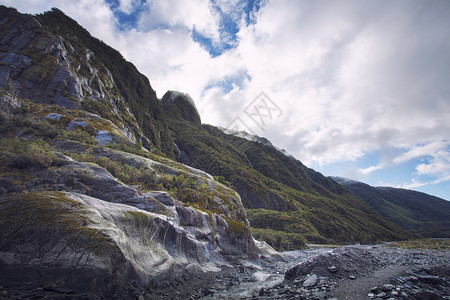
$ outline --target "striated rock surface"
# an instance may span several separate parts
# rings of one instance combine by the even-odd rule
[[[136,280],[141,286],[149,286],[164,280],[171,280],[186,273],[216,271],[223,265],[244,259],[254,261],[258,260],[258,249],[251,235],[245,213],[237,193],[204,176],[173,168],[141,157],[107,149],[109,156],[146,164],[162,173],[183,174],[207,183],[214,194],[204,211],[187,206],[166,192],[149,192],[142,194],[133,187],[121,183],[108,172],[95,164],[78,162],[63,156],[64,164],[57,168],[33,171],[26,174],[12,173],[0,178],[2,188],[0,225],[1,231],[0,261],[2,282],[9,284],[32,283],[38,286],[55,284],[60,288],[82,292],[113,293],[132,280]]]

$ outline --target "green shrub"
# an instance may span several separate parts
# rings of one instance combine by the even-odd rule
[[[78,128],[74,130],[65,130],[57,136],[59,137],[57,138],[72,140],[87,144],[94,145],[98,144],[98,142],[94,137],[84,130]]]
[[[270,229],[252,228],[252,232],[255,239],[260,240],[266,241],[270,245],[277,251],[283,251],[305,249],[306,247],[306,240],[303,235],[299,234],[292,233],[288,233],[281,231],[277,231]]]
[[[60,165],[62,162],[56,155],[49,145],[43,139],[29,140],[22,138],[13,138],[11,139],[1,139],[0,142],[1,149],[0,156],[0,163],[2,168],[7,169],[45,168],[55,165]]]

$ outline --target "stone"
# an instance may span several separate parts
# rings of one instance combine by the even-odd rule
[[[318,276],[314,274],[309,274],[306,278],[303,283],[303,287],[312,287],[316,286],[316,285],[318,281]]]
[[[103,130],[99,130],[95,138],[99,143],[99,145],[103,146],[104,145],[109,144],[113,142],[113,136],[107,131]]]
[[[378,294],[377,293],[376,297],[380,298],[384,298],[388,295],[384,292],[382,292]]]
[[[145,300],[144,296],[143,295],[139,295],[138,300]]]
[[[354,275],[349,275],[349,279],[354,280],[356,279],[356,276]]]
[[[368,296],[370,298],[375,298],[376,295],[373,293],[368,293],[367,297]]]
[[[378,286],[375,286],[371,288],[370,291],[375,293],[376,292],[380,289],[379,288]]]
[[[384,284],[382,288],[383,290],[383,291],[387,292],[392,290],[396,287],[394,285],[390,284]]]
[[[63,115],[55,113],[51,113],[45,116],[45,117],[49,119],[60,121],[60,120],[62,116]]]
[[[78,127],[86,127],[90,125],[85,121],[74,119],[76,120],[72,120],[67,126],[68,131],[69,130],[73,130],[77,128]]]
[[[337,267],[333,265],[333,266],[328,267],[328,270],[332,273],[336,273],[337,271]]]

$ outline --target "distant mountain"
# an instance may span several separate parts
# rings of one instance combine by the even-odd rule
[[[198,115],[189,115],[196,111],[190,98],[173,92],[167,92],[162,99],[163,106],[166,110],[170,130],[180,152],[180,160],[190,166],[204,170],[220,181],[236,190],[240,194],[255,236],[266,240],[279,249],[291,249],[300,246],[305,239],[309,242],[327,243],[347,243],[402,239],[409,237],[408,233],[385,219],[366,204],[359,200],[344,187],[319,173],[306,167],[299,161],[276,148],[267,139],[243,133],[226,134],[226,130],[200,123]]]
[[[332,179],[346,187],[356,196],[362,201],[366,203],[387,219],[395,223],[405,229],[413,233],[422,235],[426,237],[450,237],[450,202],[443,199],[420,192],[398,188],[384,187],[374,187],[364,183],[339,177],[332,177]]]

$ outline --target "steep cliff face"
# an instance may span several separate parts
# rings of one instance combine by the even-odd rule
[[[0,88],[14,96],[26,98],[38,103],[54,104],[71,109],[83,109],[97,114],[110,120],[125,132],[131,140],[140,142],[148,149],[162,151],[170,157],[174,157],[176,151],[167,129],[165,114],[161,104],[146,77],[139,73],[131,63],[125,61],[120,53],[94,38],[84,29],[57,9],[38,16],[22,15],[13,9],[2,7],[0,11]]]
[[[242,260],[256,262],[260,254],[252,235],[246,213],[239,195],[233,190],[216,181],[208,173],[179,163],[167,158],[176,155],[175,146],[166,126],[165,114],[148,81],[131,64],[124,61],[119,53],[93,38],[73,21],[57,10],[38,16],[22,15],[12,9],[0,7],[0,261],[0,282],[19,286],[24,283],[72,291],[94,293],[101,295],[114,294],[132,281],[146,288],[158,282],[188,274],[219,270],[222,265]],[[155,153],[166,152],[166,158]]]

